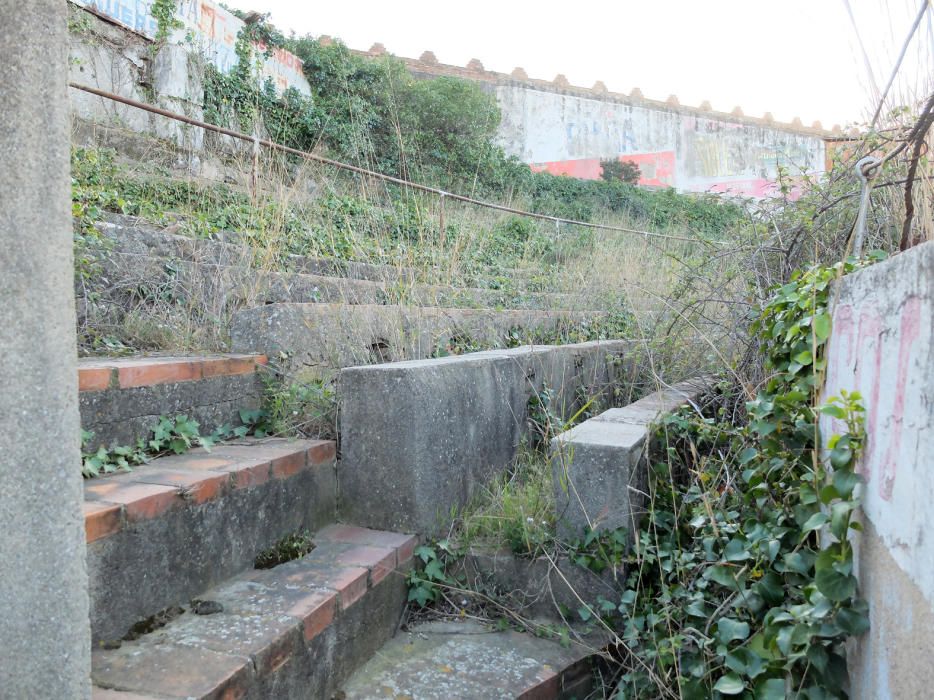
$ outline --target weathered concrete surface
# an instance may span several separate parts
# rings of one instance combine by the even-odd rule
[[[346,368],[340,374],[342,455],[339,467],[341,511],[349,522],[373,527],[432,535],[446,530],[452,509],[463,507],[478,488],[512,464],[527,428],[529,400],[547,384],[557,394],[550,409],[566,416],[586,396],[609,396],[627,367],[624,357],[629,345],[628,341],[606,341],[564,346],[531,346],[427,360],[419,360]]]
[[[859,471],[865,479],[863,507],[867,527],[863,535],[854,534],[861,593],[869,602],[873,628],[856,644],[857,656],[850,669],[854,698],[927,697],[934,680],[930,662],[919,658],[919,650],[934,648],[934,539],[930,534],[930,507],[934,497],[934,373],[934,243],[927,242],[840,280],[837,302],[833,310],[833,328],[827,351],[827,371],[823,397],[828,398],[843,391],[859,391],[864,400],[867,440]],[[824,415],[820,424],[824,439],[846,427]]]
[[[84,449],[93,451],[100,445],[134,445],[138,438],[147,438],[161,416],[172,418],[179,414],[187,415],[198,422],[200,434],[207,435],[223,424],[240,425],[239,411],[259,408],[262,396],[262,382],[258,373],[229,376],[220,376],[191,381],[126,388],[111,388],[103,391],[83,392],[79,396],[82,429],[94,432],[94,438]]]
[[[223,242],[196,239],[153,228],[129,217],[111,216],[97,227],[112,245],[101,263],[106,284],[96,285],[109,306],[132,307],[141,302],[141,289],[162,300],[178,298],[189,303],[196,302],[214,317],[226,317],[240,309],[275,303],[319,302],[353,304],[385,304],[402,302],[410,305],[477,308],[498,307],[569,310],[592,307],[595,303],[584,295],[526,292],[513,294],[491,289],[461,288],[448,285],[421,283],[408,269],[290,255],[286,260],[266,260],[263,251],[251,247],[235,233],[225,234]]]
[[[249,572],[201,593],[199,598],[220,603],[224,610],[209,616],[199,616],[187,611],[164,627],[116,649],[95,651],[93,678],[96,686],[130,691],[149,697],[220,698],[330,700],[342,682],[395,633],[406,599],[405,573],[410,565],[413,542],[397,547],[366,547],[324,541],[303,558],[266,571]],[[407,539],[392,533],[376,533],[402,540]]]
[[[426,700],[448,700],[452,698],[557,698],[586,697],[589,690],[590,669],[587,657],[594,651],[575,643],[567,650],[556,642],[512,631],[496,632],[476,622],[431,622],[421,624],[401,634],[382,647],[376,655],[352,677],[343,689],[347,700],[386,697]]]
[[[0,378],[0,512],[0,607],[0,644],[5,658],[0,667],[0,695],[12,698],[88,698],[91,692],[88,677],[90,658],[87,581],[81,498],[75,326],[69,185],[68,105],[66,91],[66,4],[58,0],[38,0],[28,3],[2,2],[0,29],[0,210],[0,348],[4,354]]]
[[[92,631],[95,640],[121,639],[131,625],[171,605],[183,604],[200,592],[252,566],[255,556],[287,534],[302,530],[312,531],[334,521],[336,506],[336,480],[333,460],[310,467],[287,479],[270,479],[249,488],[239,488],[202,504],[192,501],[156,517],[128,523],[119,532],[87,544],[87,557],[90,586]],[[271,447],[217,446],[206,458],[269,459],[290,454],[307,442],[276,441]],[[192,453],[183,456],[162,458],[125,476],[108,477],[94,482],[146,480],[147,471],[172,475],[179,464],[184,469]]]
[[[553,478],[559,534],[568,540],[582,537],[586,528],[608,530],[624,527],[634,532],[641,517],[647,476],[647,466],[644,453],[650,425],[661,416],[698,397],[703,390],[702,382],[691,381],[658,391],[625,407],[610,409],[554,438],[551,443]]]
[[[505,604],[508,608],[529,618],[554,620],[564,623],[576,623],[579,619],[575,612],[570,619],[565,619],[561,606],[574,612],[585,602],[591,605],[601,596],[609,600],[619,596],[624,589],[625,572],[606,570],[602,575],[575,564],[563,556],[552,560],[545,556],[533,559],[519,557],[508,551],[491,552],[474,548],[458,561],[455,573],[466,575],[467,588],[488,595]]]
[[[463,309],[390,305],[290,304],[273,304],[236,313],[231,328],[231,344],[235,352],[248,348],[276,359],[285,354],[283,364],[290,370],[341,368],[375,363],[426,359],[452,345],[463,342],[491,346],[506,344],[511,332],[548,334],[582,319],[600,317],[598,312],[569,312],[522,310]]]

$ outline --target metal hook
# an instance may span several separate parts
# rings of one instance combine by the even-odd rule
[[[855,226],[855,235],[853,251],[856,258],[860,257],[865,236],[866,222],[870,200],[870,195],[872,187],[871,181],[875,176],[876,170],[881,163],[879,158],[872,156],[866,156],[857,161],[855,167],[856,173],[862,184],[861,197],[858,215]]]

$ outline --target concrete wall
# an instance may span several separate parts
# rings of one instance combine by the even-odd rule
[[[235,45],[239,34],[245,23],[214,0],[179,0],[176,17],[184,26],[173,31],[169,39],[170,43],[182,43],[201,54],[221,71],[228,72],[237,64]],[[152,0],[69,0],[74,4],[93,11],[113,22],[149,39],[155,39],[158,29],[158,21],[151,15]],[[260,78],[271,80],[280,93],[290,87],[310,96],[310,87],[303,74],[301,59],[282,49],[276,49],[261,63]]]
[[[551,449],[554,456],[551,463],[559,535],[567,542],[582,538],[587,530],[611,530],[626,527],[630,533],[636,532],[645,508],[643,494],[647,493],[648,465],[645,452],[652,424],[687,402],[696,402],[705,390],[705,381],[693,380],[662,389],[624,407],[610,409],[560,434],[552,440]]]
[[[797,118],[790,123],[777,123],[769,113],[760,118],[745,116],[739,106],[730,113],[713,110],[708,102],[696,107],[681,105],[674,94],[665,101],[646,99],[637,87],[628,95],[609,92],[599,80],[592,88],[572,86],[562,74],[550,81],[532,79],[519,67],[509,75],[486,70],[476,58],[463,67],[440,64],[429,51],[417,60],[403,59],[416,77],[452,76],[480,83],[496,96],[503,115],[498,140],[505,150],[537,170],[587,179],[600,178],[600,160],[610,158],[635,162],[641,169],[641,186],[672,187],[685,192],[719,192],[761,198],[779,193],[775,182],[779,166],[785,167],[792,179],[825,171],[825,131],[818,121],[807,128]],[[372,56],[386,52],[379,44],[363,54]]]
[[[601,176],[600,159],[612,158],[637,163],[641,172],[640,185],[675,188],[687,192],[721,192],[761,198],[777,194],[776,180],[779,166],[787,168],[791,176],[821,172],[824,167],[824,144],[820,135],[797,133],[772,126],[682,112],[677,106],[652,106],[632,100],[623,101],[548,91],[519,84],[497,85],[496,94],[503,116],[498,139],[507,152],[532,165],[532,169],[596,180]]]
[[[349,522],[370,527],[435,536],[449,529],[452,511],[464,507],[476,491],[511,466],[528,427],[529,398],[547,386],[556,392],[550,409],[567,418],[585,395],[609,398],[627,369],[628,341],[608,341],[560,346],[526,346],[509,350],[474,353],[461,356],[356,367],[343,370],[340,376],[341,459],[337,468],[341,514]]]
[[[0,347],[4,360],[0,369],[0,572],[0,650],[0,697],[90,699],[90,636],[88,620],[88,588],[81,488],[72,243],[69,191],[68,107],[66,93],[66,14],[62,0],[32,0],[28,2],[0,1],[0,195]]]
[[[934,243],[925,243],[884,262],[843,278],[833,313],[833,330],[827,353],[828,363],[824,397],[832,396],[844,389],[861,391],[866,408],[867,445],[859,470],[866,481],[863,508],[865,531],[855,537],[861,593],[870,603],[871,630],[853,645],[850,668],[853,697],[871,699],[928,697],[934,682],[934,666],[930,662],[930,651],[934,646],[934,539],[931,535],[931,505],[934,501],[934,289]],[[843,430],[837,421],[823,417],[820,427],[824,437]]]

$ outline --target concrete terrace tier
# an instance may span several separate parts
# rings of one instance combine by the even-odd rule
[[[173,605],[182,604],[204,589],[252,566],[255,556],[286,535],[304,529],[313,530],[334,521],[336,505],[335,446],[334,441],[269,439],[218,444],[210,452],[198,448],[185,454],[159,458],[130,472],[86,481],[84,507],[93,638],[106,641],[121,638],[134,623]]]
[[[315,302],[357,304],[385,304],[405,298],[406,302],[426,306],[547,308],[569,308],[591,305],[578,295],[538,292],[506,293],[500,290],[462,287],[424,282],[409,268],[292,255],[274,262],[265,259],[264,252],[251,246],[245,236],[232,232],[222,234],[224,240],[197,239],[172,233],[172,228],[160,229],[132,217],[112,216],[97,226],[112,243],[112,249],[102,264],[110,286],[108,293],[116,301],[129,290],[134,290],[144,281],[149,286],[185,290],[185,296],[199,293],[217,316],[241,307],[284,302]]]
[[[315,535],[316,548],[304,557],[269,570],[248,572],[201,593],[198,599],[221,604],[221,611],[203,616],[188,610],[161,628],[115,649],[94,651],[92,673],[95,699],[139,697],[156,698],[331,698],[342,683],[395,633],[406,599],[405,575],[411,567],[416,538],[406,535],[333,524]]]
[[[350,521],[371,527],[408,530],[437,537],[448,530],[452,511],[464,507],[482,486],[511,467],[529,427],[530,404],[548,388],[548,410],[566,420],[588,400],[611,403],[631,370],[630,342],[617,340],[556,346],[531,346],[431,359],[350,367],[340,373],[342,456],[339,468],[342,514]]]
[[[202,433],[209,433],[222,424],[239,425],[239,410],[259,408],[262,386],[258,372],[266,362],[266,356],[253,354],[226,354],[201,356],[157,356],[114,358],[85,358],[78,361],[79,395],[82,427],[95,434],[85,449],[95,449],[100,445],[133,444],[140,438],[145,439],[161,416],[187,415],[198,422]]]
[[[566,649],[556,642],[513,631],[496,631],[475,621],[423,623],[389,641],[376,655],[359,670],[343,688],[346,700],[364,700],[372,698],[416,698],[420,700],[446,700],[457,698],[552,700],[590,697],[593,679],[589,658],[593,650],[574,642]]]
[[[425,359],[447,352],[447,348],[458,344],[491,347],[503,346],[515,339],[511,335],[515,330],[520,337],[527,333],[558,336],[561,329],[605,316],[603,312],[470,309],[388,305],[295,304],[272,304],[237,312],[231,325],[231,341],[233,349],[239,351],[260,351],[272,356],[288,355],[287,363],[292,370],[311,368],[323,370],[406,360]]]

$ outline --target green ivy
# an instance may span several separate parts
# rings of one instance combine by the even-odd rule
[[[753,327],[761,342],[770,378],[756,398],[747,402],[748,424],[736,426],[721,414],[700,416],[691,408],[676,413],[663,420],[651,450],[650,507],[628,560],[627,590],[613,604],[599,606],[600,613],[617,628],[627,649],[617,698],[655,698],[663,687],[683,697],[806,698],[845,697],[847,639],[868,629],[867,605],[858,596],[849,532],[860,528],[853,516],[860,503],[861,478],[854,469],[863,446],[863,409],[860,394],[843,392],[820,406],[814,406],[825,363],[822,351],[831,331],[829,304],[832,280],[872,260],[810,268],[776,290]],[[822,412],[845,421],[846,431],[821,445],[816,421]]]
[[[115,446],[107,447],[102,445],[94,452],[84,453],[84,447],[94,439],[94,432],[82,430],[81,436],[82,452],[82,473],[85,478],[91,478],[120,471],[128,471],[157,457],[168,454],[183,454],[194,446],[210,448],[224,435],[224,427],[209,436],[199,434],[199,423],[185,415],[178,415],[173,418],[161,416],[151,431],[147,439],[139,438],[134,445]]]
[[[149,11],[151,16],[157,20],[157,29],[155,37],[155,45],[159,46],[165,43],[173,30],[182,28],[185,25],[177,18],[178,4],[177,0],[153,0],[152,4]]]

